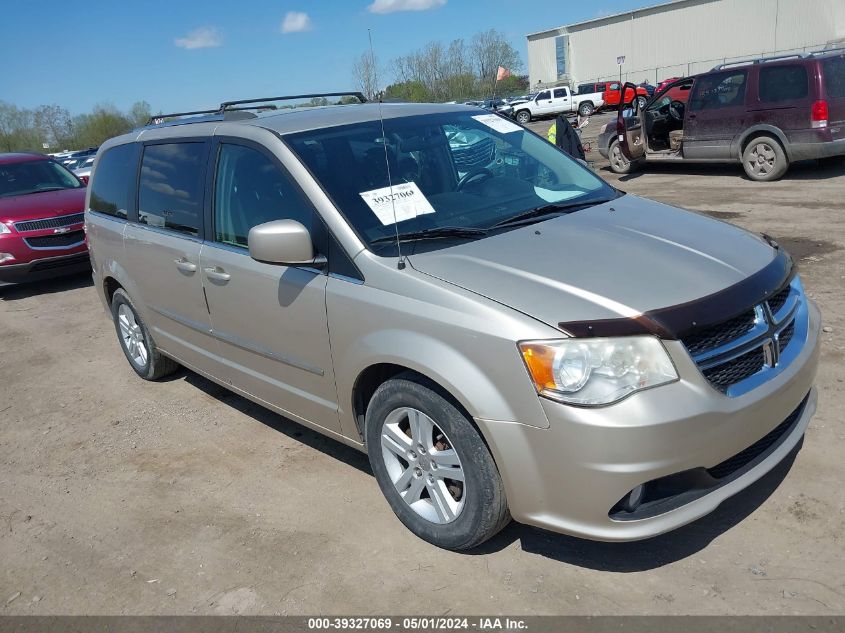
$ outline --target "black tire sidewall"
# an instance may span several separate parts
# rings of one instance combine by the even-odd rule
[[[155,348],[150,337],[148,329],[138,313],[128,295],[123,290],[119,289],[114,294],[111,305],[111,310],[115,329],[117,334],[120,347],[133,370],[142,378],[149,379],[152,374],[154,369],[153,364],[154,352]],[[126,305],[132,312],[137,323],[140,327],[143,335],[148,354],[146,364],[139,368],[132,359],[125,345],[120,329],[118,318],[118,310],[121,305]]]
[[[428,387],[413,381],[402,379],[393,379],[381,385],[374,395],[367,410],[365,431],[370,463],[379,486],[392,509],[403,524],[417,536],[437,546],[454,550],[468,549],[482,542],[502,528],[500,508],[505,501],[500,477],[492,458],[478,431],[454,405]],[[383,423],[389,413],[400,407],[412,407],[428,415],[448,437],[460,459],[465,478],[465,500],[463,509],[455,520],[446,524],[435,524],[419,516],[401,497],[389,477],[382,454],[381,431]]]
[[[518,123],[525,125],[531,121],[531,117],[530,112],[523,110],[516,113],[515,117]]]
[[[592,104],[588,103],[584,103],[579,106],[579,113],[583,116],[590,116],[594,112],[594,108]]]
[[[613,156],[614,149],[620,145],[618,139],[614,139],[611,143],[608,149],[608,154],[611,172],[618,174],[627,174],[631,172],[633,168],[633,162],[628,159],[622,154],[623,158],[627,161],[627,167],[623,169],[618,169],[614,167]]]

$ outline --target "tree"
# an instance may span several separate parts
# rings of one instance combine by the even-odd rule
[[[406,81],[388,85],[384,92],[385,99],[390,100],[396,100],[414,102],[426,102],[434,100],[426,87],[422,82],[416,81]]]
[[[138,127],[146,125],[146,124],[152,116],[150,104],[145,101],[136,101],[131,108],[128,115],[134,126]]]
[[[378,62],[374,55],[368,52],[364,52],[353,62],[352,73],[356,88],[361,91],[367,100],[374,100],[378,94],[379,88],[379,81]]]
[[[70,113],[65,109],[57,105],[44,105],[37,107],[33,114],[34,126],[41,135],[42,141],[48,143],[50,147],[61,149],[72,145],[73,137],[73,132]]]
[[[41,137],[35,125],[32,111],[18,108],[11,104],[0,101],[0,151],[7,152],[26,150],[27,151],[42,151],[42,142]]]
[[[471,48],[472,62],[479,80],[483,82],[493,82],[499,65],[513,72],[521,70],[522,65],[520,56],[507,40],[504,35],[493,28],[476,34],[473,38]]]
[[[75,117],[73,122],[75,143],[77,147],[93,147],[98,146],[108,139],[128,132],[135,127],[133,121],[110,104],[97,104],[91,113]]]

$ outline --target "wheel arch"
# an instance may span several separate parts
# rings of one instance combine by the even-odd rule
[[[738,161],[742,162],[742,156],[749,143],[756,138],[763,136],[770,136],[777,140],[790,162],[792,161],[792,156],[789,143],[784,132],[779,128],[775,126],[767,124],[759,124],[751,127],[744,131],[736,141],[732,154]]]

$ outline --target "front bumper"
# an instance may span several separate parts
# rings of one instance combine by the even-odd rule
[[[41,258],[24,263],[18,264],[0,265],[0,282],[10,283],[31,282],[89,271],[91,269],[90,260],[87,250],[73,254]]]
[[[675,529],[713,511],[719,504],[759,479],[787,456],[800,441],[815,410],[817,396],[813,386],[818,360],[819,311],[808,299],[809,324],[806,341],[797,357],[771,380],[741,396],[728,397],[714,389],[703,376],[679,341],[664,342],[678,369],[680,381],[641,392],[606,408],[577,408],[542,399],[551,426],[545,430],[517,423],[477,419],[494,455],[502,475],[512,516],[518,521],[559,532],[597,540],[620,541],[643,539]],[[609,516],[619,500],[638,485],[693,469],[711,469],[760,441],[791,415],[806,400],[787,432],[735,477],[726,477],[724,483],[701,494],[684,497],[663,513],[620,521]]]

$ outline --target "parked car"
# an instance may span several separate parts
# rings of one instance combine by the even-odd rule
[[[88,183],[96,155],[92,155],[77,162],[71,170],[84,184]]]
[[[577,113],[587,117],[603,105],[603,101],[596,95],[589,95],[581,96],[573,95],[568,87],[557,87],[548,90],[544,90],[538,93],[533,100],[519,104],[514,106],[514,117],[519,123],[524,125],[534,119],[555,116],[562,113]]]
[[[636,98],[636,103],[640,108],[644,107],[650,96],[645,88],[641,86],[635,86],[632,84],[626,84],[630,87],[625,89],[625,98],[623,104],[628,105],[633,104]],[[605,107],[616,107],[620,104],[621,86],[619,82],[611,82],[608,86],[602,96]]]
[[[90,267],[83,225],[85,187],[75,176],[57,162],[41,154],[19,153],[0,154],[0,282],[31,281],[83,271]]]
[[[482,107],[493,112],[497,112],[505,116],[512,116],[514,111],[514,107],[504,100],[499,98],[491,99],[484,100],[481,104]]]
[[[657,87],[655,92],[659,92],[663,90],[668,85],[682,79],[682,77],[671,77],[660,82]]]
[[[817,403],[814,379],[819,353],[819,311],[804,291],[792,260],[777,243],[728,224],[620,192],[540,137],[483,109],[459,105],[367,104],[247,116],[240,110],[154,126],[109,140],[97,155],[85,212],[95,283],[130,367],[144,380],[160,379],[182,364],[224,387],[367,454],[376,480],[397,517],[418,536],[443,548],[466,549],[480,544],[513,519],[552,530],[599,540],[645,539],[688,523],[718,507],[797,450]],[[454,155],[487,138],[497,147],[496,160],[458,174]]]
[[[648,80],[646,80],[639,84],[638,83],[638,87],[644,88],[647,93],[648,99],[655,93],[656,87],[648,82]]]
[[[610,159],[612,169],[618,173],[627,173],[633,168],[653,162],[740,162],[749,178],[756,181],[770,181],[782,177],[793,161],[845,155],[845,54],[841,50],[763,59],[717,66],[712,71],[672,83],[656,94],[643,110],[631,117],[620,117],[617,125],[611,123],[599,137],[599,151]]]
[[[79,160],[95,155],[98,149],[97,147],[91,147],[86,149],[73,152],[61,159],[60,163],[67,167],[72,164],[76,164]]]

